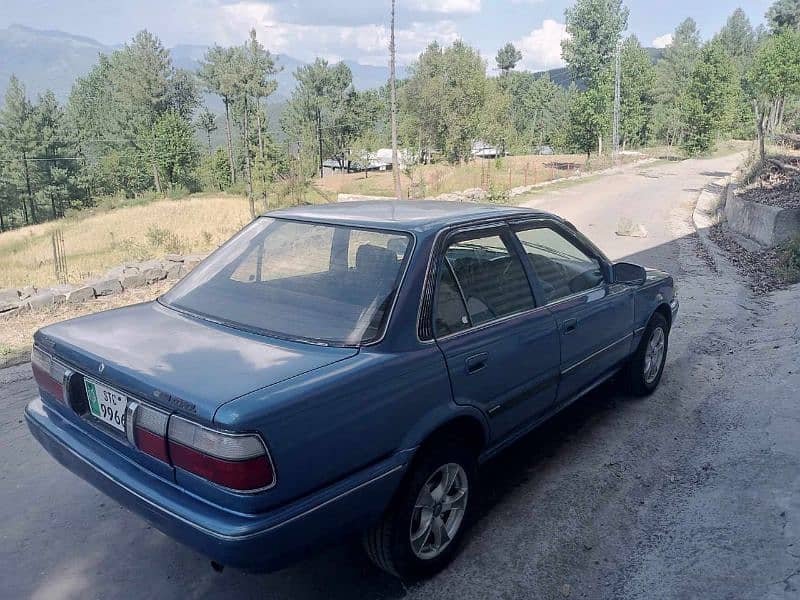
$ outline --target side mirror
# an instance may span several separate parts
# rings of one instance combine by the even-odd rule
[[[637,285],[643,284],[646,280],[646,271],[642,266],[630,263],[622,262],[613,264],[613,273],[614,283],[619,283]]]

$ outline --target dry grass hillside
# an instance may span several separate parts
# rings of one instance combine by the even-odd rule
[[[86,211],[75,217],[14,230],[0,234],[0,287],[31,285],[42,286],[54,283],[53,256],[51,234],[54,229],[62,229],[70,282],[77,282],[89,277],[101,275],[109,269],[130,260],[142,260],[170,253],[194,253],[211,251],[250,220],[247,200],[234,196],[188,197],[182,200],[166,200],[102,212]]]

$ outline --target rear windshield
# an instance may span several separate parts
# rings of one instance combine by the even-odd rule
[[[161,298],[161,302],[172,307],[243,327],[283,337],[342,345],[357,345],[370,342],[379,337],[394,299],[410,241],[407,234],[262,217],[244,229]]]

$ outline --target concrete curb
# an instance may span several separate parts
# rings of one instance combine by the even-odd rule
[[[731,177],[724,177],[715,180],[706,186],[699,195],[692,213],[692,221],[701,244],[710,258],[715,272],[721,271],[718,255],[718,249],[709,236],[709,229],[723,221],[725,204],[735,188],[735,184],[731,183]]]

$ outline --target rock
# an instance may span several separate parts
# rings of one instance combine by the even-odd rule
[[[84,286],[73,290],[67,294],[67,302],[72,304],[79,303],[94,299],[95,295],[94,287],[90,286]]]
[[[140,273],[134,273],[136,274],[124,275],[120,282],[123,289],[127,289],[141,287],[147,284],[144,274]]]
[[[144,270],[143,275],[147,284],[149,284],[161,280],[165,279],[167,275],[166,271],[160,267],[152,267]]]
[[[167,270],[167,279],[178,279],[182,277],[186,272],[185,268],[182,262],[175,262],[168,265]]]
[[[184,257],[180,255],[176,254],[169,254],[165,256],[165,261],[169,262],[173,262],[182,263],[184,259]]]
[[[183,264],[185,268],[185,272],[189,271],[195,267],[207,257],[201,254],[185,255],[184,257]]]
[[[150,284],[163,279],[166,278],[167,274],[163,264],[159,261],[155,260],[151,260],[139,264],[138,266],[140,271],[143,275],[146,283]]]
[[[95,296],[99,297],[116,294],[122,292],[122,285],[118,279],[107,279],[94,282],[91,284],[95,292]]]
[[[34,286],[27,286],[20,289],[19,292],[19,296],[21,300],[24,300],[30,298],[38,292]]]
[[[640,237],[642,238],[647,237],[648,233],[643,224],[633,222],[629,219],[623,216],[619,221],[616,233],[619,236],[636,237]]]
[[[18,306],[16,307],[0,313],[0,320],[8,319],[21,313],[21,307]]]
[[[73,289],[72,286],[66,285],[60,285],[50,288],[54,295],[54,304],[60,304],[65,303],[70,293]]]
[[[38,310],[51,307],[55,304],[55,294],[50,290],[43,290],[27,299],[26,305],[32,310]]]
[[[8,311],[17,308],[20,300],[19,291],[15,288],[8,288],[4,289],[0,289],[0,312]]]

